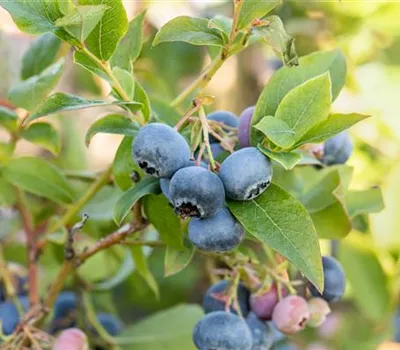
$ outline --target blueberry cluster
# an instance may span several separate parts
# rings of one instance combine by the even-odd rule
[[[309,286],[311,297],[308,301],[303,297],[296,295],[288,295],[286,288],[280,286],[280,293],[276,283],[269,284],[267,288],[263,287],[253,288],[253,293],[241,283],[237,287],[232,294],[232,284],[225,280],[219,282],[208,289],[203,300],[203,306],[206,316],[198,322],[193,331],[193,341],[199,350],[269,350],[277,340],[276,332],[286,335],[294,334],[304,329],[307,325],[311,327],[319,327],[325,320],[330,311],[329,303],[337,301],[343,296],[345,285],[345,275],[340,265],[333,257],[323,257],[323,267],[325,275],[324,281],[325,285],[323,293],[319,293],[313,286]],[[235,295],[233,303],[229,304],[232,300],[231,295]]]
[[[272,167],[270,161],[257,148],[251,147],[240,149],[234,152],[223,161],[217,174],[209,170],[207,164],[203,162],[198,167],[195,162],[190,159],[191,151],[184,137],[171,127],[160,123],[153,123],[142,127],[138,133],[132,145],[132,154],[136,162],[148,175],[160,178],[160,187],[178,215],[182,218],[192,218],[189,227],[189,238],[196,247],[202,250],[214,252],[230,251],[240,244],[245,234],[244,228],[238,223],[225,206],[225,198],[241,201],[246,201],[254,199],[265,191],[271,182],[272,174]],[[209,115],[208,120],[217,122],[223,133],[225,127],[234,128],[238,127],[238,118],[230,112],[216,112]],[[221,146],[217,139],[210,135],[211,147],[215,149]]]

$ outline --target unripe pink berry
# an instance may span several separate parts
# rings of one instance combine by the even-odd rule
[[[331,312],[329,305],[324,299],[320,298],[312,298],[308,303],[309,308],[311,316],[308,325],[312,327],[318,327],[322,325],[325,321],[327,317]]]
[[[74,328],[63,330],[57,338],[53,346],[53,350],[87,350],[89,349],[86,335],[80,329]]]
[[[307,302],[303,297],[291,295],[281,300],[276,306],[273,312],[272,319],[278,329],[282,332],[286,334],[293,334],[305,328],[307,323],[310,318],[310,313]]]
[[[273,311],[279,300],[278,296],[278,292],[277,288],[274,283],[269,290],[264,293],[260,294],[256,293],[251,295],[250,302],[251,309],[260,319],[265,320],[271,320]],[[287,290],[283,288],[281,290],[283,296],[287,296]]]

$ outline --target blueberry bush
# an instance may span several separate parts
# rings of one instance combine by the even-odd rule
[[[279,0],[235,0],[230,3],[231,15],[178,16],[155,31],[147,21],[147,11],[141,11],[129,22],[121,0],[17,0],[0,2],[22,32],[37,36],[22,58],[21,80],[8,90],[9,105],[0,107],[0,125],[9,135],[9,142],[0,145],[0,197],[1,203],[0,290],[1,349],[108,349],[257,350],[306,348],[308,341],[328,323],[333,308],[341,309],[349,279],[355,293],[370,286],[357,272],[367,268],[378,284],[386,277],[376,254],[339,243],[352,231],[362,231],[362,220],[384,208],[380,188],[351,189],[352,168],[346,164],[354,149],[348,129],[371,116],[358,113],[333,113],[331,106],[350,77],[345,55],[340,49],[318,50],[299,55],[294,39],[285,28],[286,14]],[[240,114],[214,108],[219,96],[209,94],[206,88],[226,61],[258,45],[273,50],[277,58],[270,63],[274,72],[255,101]],[[65,113],[65,126],[82,108],[113,109],[113,113],[101,116],[86,130],[86,147],[98,133],[123,135],[113,162],[103,171],[94,173],[82,168],[71,170],[59,158],[68,150],[68,138],[56,129],[50,119]],[[56,90],[72,58],[87,83],[96,77],[109,87],[109,96],[93,98]],[[21,156],[14,153],[19,141],[27,141],[46,150],[43,157]],[[180,90],[180,79],[188,60],[197,75]],[[371,323],[381,317],[380,309],[369,313]],[[200,298],[189,296],[190,288],[202,291]],[[166,93],[161,81],[166,80],[169,87]],[[143,69],[143,60],[151,66]],[[148,316],[148,310],[158,311]]]

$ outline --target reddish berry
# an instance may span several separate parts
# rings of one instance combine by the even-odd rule
[[[257,293],[252,295],[250,299],[250,303],[251,309],[260,319],[265,320],[271,320],[273,311],[279,300],[278,297],[278,292],[277,288],[274,283],[269,290],[264,293],[260,294]],[[281,289],[283,297],[287,295],[286,289],[283,288]]]
[[[328,315],[330,314],[331,310],[328,303],[323,299],[321,298],[312,298],[308,303],[309,308],[311,316],[308,325],[312,327],[318,327],[324,323]]]
[[[86,335],[80,329],[74,328],[63,330],[57,338],[53,346],[53,350],[87,350],[89,349]]]

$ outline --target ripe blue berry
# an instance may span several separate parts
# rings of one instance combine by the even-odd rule
[[[331,257],[325,256],[322,259],[324,275],[324,290],[322,294],[318,292],[318,291],[314,286],[310,284],[309,288],[311,293],[314,297],[320,297],[329,302],[336,302],[340,300],[344,293],[345,289],[345,275],[343,270],[339,262],[335,259]]]
[[[197,219],[193,218],[189,224],[188,232],[190,241],[198,248],[205,251],[216,252],[223,252],[232,250],[240,244],[243,239],[245,232],[243,227],[231,214],[228,209],[224,208],[215,215],[211,217],[203,219]]]
[[[286,334],[292,334],[296,333],[305,328],[307,323],[310,318],[310,313],[307,302],[304,298],[294,295],[286,297],[279,302],[274,309],[272,317],[273,322],[280,331]]]
[[[106,313],[100,313],[96,315],[99,322],[102,326],[110,335],[115,336],[116,336],[121,332],[122,328],[122,324],[120,320],[114,316],[110,314]]]
[[[54,307],[54,318],[53,316],[51,331],[52,333],[75,326],[76,322],[77,300],[75,293],[67,291],[63,291],[65,292],[60,293],[56,300]]]
[[[222,123],[230,127],[237,127],[238,125],[238,119],[236,115],[231,112],[227,111],[216,111],[211,113],[206,117],[210,120],[216,121],[220,123]],[[211,143],[214,143],[219,141],[211,135],[209,137]],[[226,128],[224,131],[228,131]]]
[[[17,296],[26,296],[28,292],[27,277],[27,273],[26,268],[16,263],[7,263],[7,269],[11,278],[12,283],[16,292]],[[0,282],[0,302],[5,301],[7,298],[5,287],[3,283],[4,282]]]
[[[267,324],[258,318],[255,313],[251,312],[246,319],[247,324],[252,334],[253,344],[251,350],[270,350],[274,342],[274,338],[271,330]]]
[[[203,306],[205,313],[208,313],[216,311],[221,311],[225,310],[225,305],[228,300],[228,296],[226,294],[230,286],[230,282],[223,280],[210,287],[207,291],[204,296],[203,302]],[[241,284],[239,284],[237,291],[237,300],[240,308],[241,314],[245,317],[247,316],[250,310],[249,302],[250,292],[246,287]],[[230,313],[239,314],[235,308],[233,304],[230,308]]]
[[[157,177],[171,177],[176,171],[185,166],[190,158],[190,149],[184,137],[171,127],[160,123],[152,123],[141,128],[136,136],[132,145],[132,153],[135,160],[140,167],[149,175]]]
[[[176,213],[183,218],[192,217],[205,218],[214,215],[223,208],[225,197],[224,188],[221,181],[217,175],[201,167],[191,166],[177,171],[172,178],[169,187],[169,194]]]
[[[347,132],[343,132],[325,141],[324,145],[323,156],[321,160],[325,165],[344,164],[348,160],[353,150],[353,145],[349,135]]]
[[[219,173],[219,175],[224,185],[225,190],[228,197],[234,200],[250,200],[255,198],[264,192],[271,183],[272,173],[272,167],[270,161],[257,149],[253,147],[241,149],[227,157],[222,164]]]
[[[0,318],[2,325],[2,330],[3,334],[8,335],[12,334],[20,321],[20,318],[17,307],[10,301],[5,302],[0,304]],[[27,297],[23,296],[18,298],[21,305],[25,312],[29,307],[29,302]]]
[[[254,106],[250,107],[249,107],[243,111],[241,115],[239,120],[238,133],[238,137],[240,145],[241,149],[242,148],[250,147],[250,142],[251,122],[252,118],[255,108]]]
[[[246,323],[242,318],[231,313],[221,311],[217,311],[206,315],[203,319],[198,322],[195,327],[193,333],[193,341],[197,348],[201,350],[252,350],[252,335],[249,328]]]

